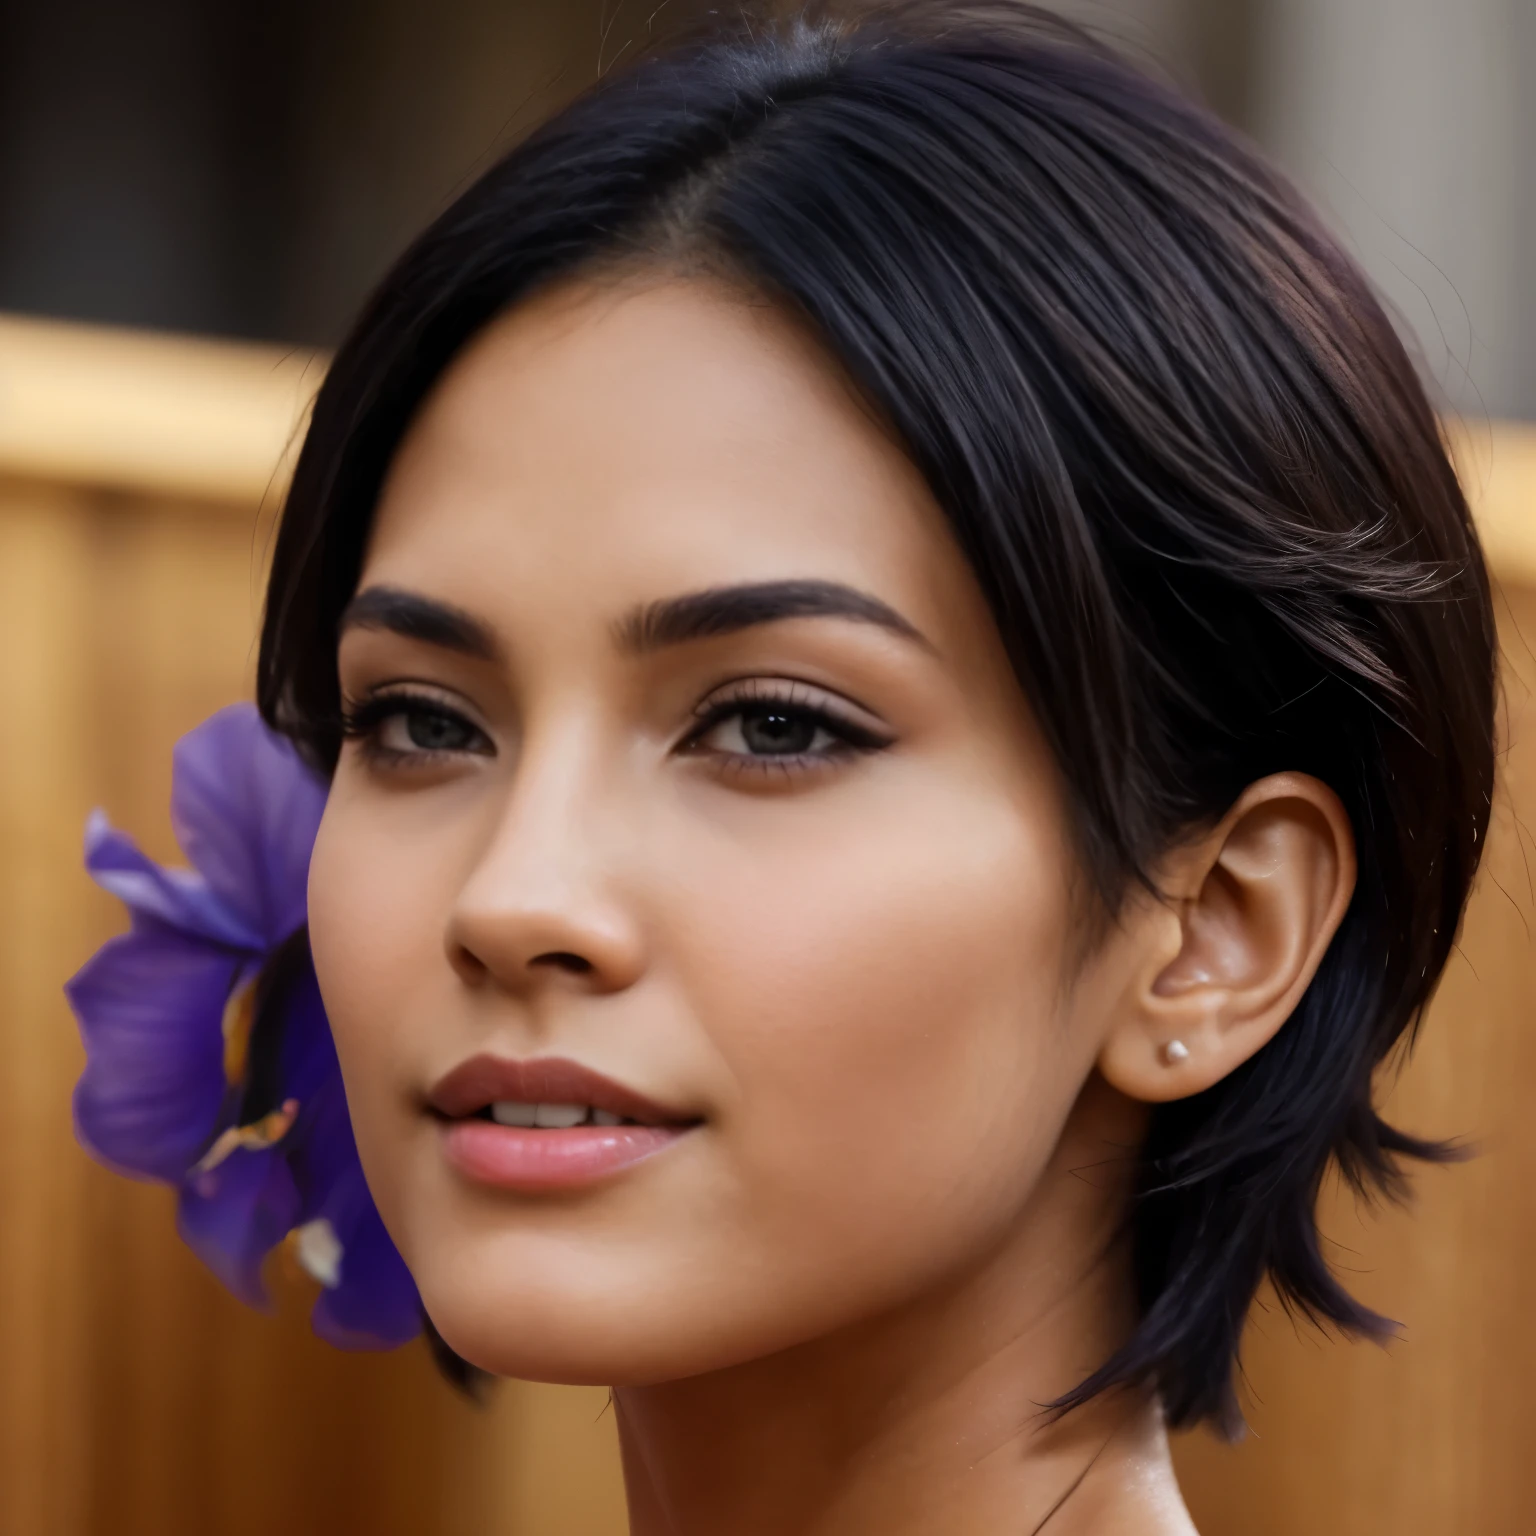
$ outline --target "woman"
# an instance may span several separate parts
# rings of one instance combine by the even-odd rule
[[[258,676],[261,719],[227,713],[182,746],[177,807],[196,878],[159,871],[98,825],[90,862],[137,920],[73,984],[91,1059],[76,1100],[83,1139],[107,1160],[178,1184],[184,1233],[243,1295],[259,1296],[261,1258],[288,1232],[326,1289],[316,1324],[340,1343],[396,1342],[426,1325],[450,1370],[612,1385],[635,1533],[1187,1532],[1164,1426],[1239,1423],[1232,1374],[1246,1307],[1266,1273],[1302,1311],[1360,1333],[1387,1327],[1345,1294],[1321,1258],[1312,1207],[1326,1169],[1391,1190],[1402,1158],[1440,1155],[1376,1116],[1372,1072],[1417,1018],[1445,963],[1484,839],[1492,774],[1493,638],[1486,579],[1467,511],[1412,366],[1364,281],[1283,183],[1211,118],[1035,12],[907,7],[695,39],[604,82],[496,166],[406,252],[340,351],[318,399],[275,549]]]

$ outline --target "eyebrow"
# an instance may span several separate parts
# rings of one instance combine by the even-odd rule
[[[905,639],[928,645],[920,631],[897,611],[871,595],[837,582],[799,579],[712,588],[644,605],[627,616],[615,629],[620,648],[637,655],[678,644],[719,637],[761,625],[798,618],[829,617],[876,625]]]
[[[829,617],[876,625],[905,639],[928,645],[920,631],[897,611],[875,597],[840,583],[802,579],[711,588],[639,606],[614,628],[621,650],[637,656],[675,645],[732,634],[756,626],[798,618]],[[374,585],[355,596],[342,612],[337,631],[356,629],[380,630],[481,660],[498,660],[501,652],[492,629],[470,613],[444,601],[399,588]]]
[[[411,591],[385,586],[367,588],[349,601],[340,618],[338,632],[354,628],[382,630],[477,659],[496,660],[501,652],[491,628],[472,615],[450,604]]]

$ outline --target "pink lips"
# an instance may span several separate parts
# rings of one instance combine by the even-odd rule
[[[668,1147],[698,1124],[577,1063],[555,1057],[518,1061],[480,1054],[447,1074],[428,1095],[428,1106],[445,1121],[443,1143],[448,1163],[466,1178],[496,1187],[528,1193],[574,1189],[603,1180]],[[543,1128],[502,1125],[482,1113],[496,1102],[550,1105],[584,1105],[632,1123]]]

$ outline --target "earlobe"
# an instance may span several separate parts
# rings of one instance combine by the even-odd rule
[[[1113,1086],[1138,1101],[1160,1102],[1197,1094],[1222,1079],[1274,1037],[1300,1001],[1347,910],[1355,882],[1354,842],[1347,815],[1334,792],[1311,776],[1285,772],[1251,784],[1215,830],[1171,853],[1163,871],[1165,900],[1149,909],[1131,937],[1143,950],[1099,1058],[1099,1071]]]

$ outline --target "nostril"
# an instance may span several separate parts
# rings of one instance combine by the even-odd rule
[[[451,945],[449,951],[451,963],[463,980],[472,984],[480,984],[488,973],[488,967],[472,950],[463,945]]]
[[[586,975],[591,973],[593,969],[592,963],[581,956],[571,952],[553,951],[535,956],[530,964],[548,966],[573,975]]]

